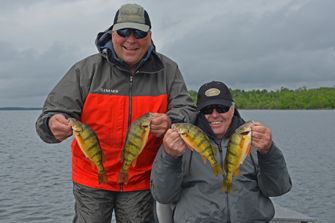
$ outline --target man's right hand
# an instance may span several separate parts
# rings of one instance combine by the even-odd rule
[[[175,158],[177,158],[183,155],[187,146],[183,139],[180,137],[179,133],[174,130],[170,129],[168,129],[163,139],[164,148],[166,152],[167,153],[171,156]]]
[[[55,114],[57,115],[52,116],[49,121],[49,127],[51,131],[56,138],[61,141],[63,141],[72,135],[73,132],[72,129],[71,125],[68,125],[68,121],[67,120],[64,116],[60,114]]]

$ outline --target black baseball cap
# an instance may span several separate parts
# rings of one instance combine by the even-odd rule
[[[233,104],[231,103],[234,102],[229,89],[228,88],[224,83],[217,81],[212,81],[201,86],[198,92],[197,103],[197,110],[199,111],[209,105],[215,105],[213,104],[223,105],[229,107]]]

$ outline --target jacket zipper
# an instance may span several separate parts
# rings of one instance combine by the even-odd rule
[[[227,200],[226,198],[227,203],[226,207],[227,205],[227,223],[231,223],[230,214],[229,203],[229,199],[228,192],[225,192],[226,196]]]
[[[132,102],[132,93],[133,79],[133,75],[130,75],[129,91],[129,114],[128,121],[129,119],[128,124],[128,129],[130,128],[131,124],[131,116],[132,112],[131,114]],[[123,189],[123,183],[121,183],[120,186],[120,190],[122,193]]]
[[[227,223],[231,223],[230,214],[229,203],[229,199],[228,192],[225,192],[226,198],[227,215]],[[223,169],[223,160],[221,152],[222,153],[221,141],[220,144],[218,144],[217,143],[218,147],[220,154],[220,164]]]
[[[132,100],[132,93],[133,79],[133,75],[130,75],[129,91],[129,117],[128,121],[129,119],[128,125],[128,129],[130,128],[131,124],[131,116]]]

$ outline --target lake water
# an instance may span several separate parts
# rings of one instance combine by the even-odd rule
[[[35,130],[35,122],[41,111],[0,111],[0,222],[8,223],[27,222],[42,223],[55,222],[71,222],[74,214],[74,200],[72,192],[71,165],[71,152],[70,145],[72,138],[65,141],[60,144],[47,144],[41,141]],[[284,153],[293,183],[293,188],[288,194],[272,199],[277,204],[317,219],[319,223],[326,222],[335,222],[335,149],[334,143],[335,135],[335,110],[290,110],[286,111],[276,110],[242,110],[240,112],[244,119],[258,121],[272,130],[274,141]]]

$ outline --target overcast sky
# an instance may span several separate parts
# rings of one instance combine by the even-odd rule
[[[221,80],[233,89],[242,89],[246,90],[259,89],[275,90],[285,87],[294,90],[305,85],[308,88],[331,87],[335,86],[335,25],[335,0],[282,0],[278,1],[260,0],[168,0],[139,0],[134,2],[105,0],[0,0],[0,107],[16,106],[41,108],[47,95],[74,63],[96,53],[95,39],[97,34],[111,26],[116,12],[122,4],[135,3],[142,5],[148,11],[152,24],[152,37],[158,52],[162,53],[178,63],[189,90],[197,91],[202,84],[214,80]]]

